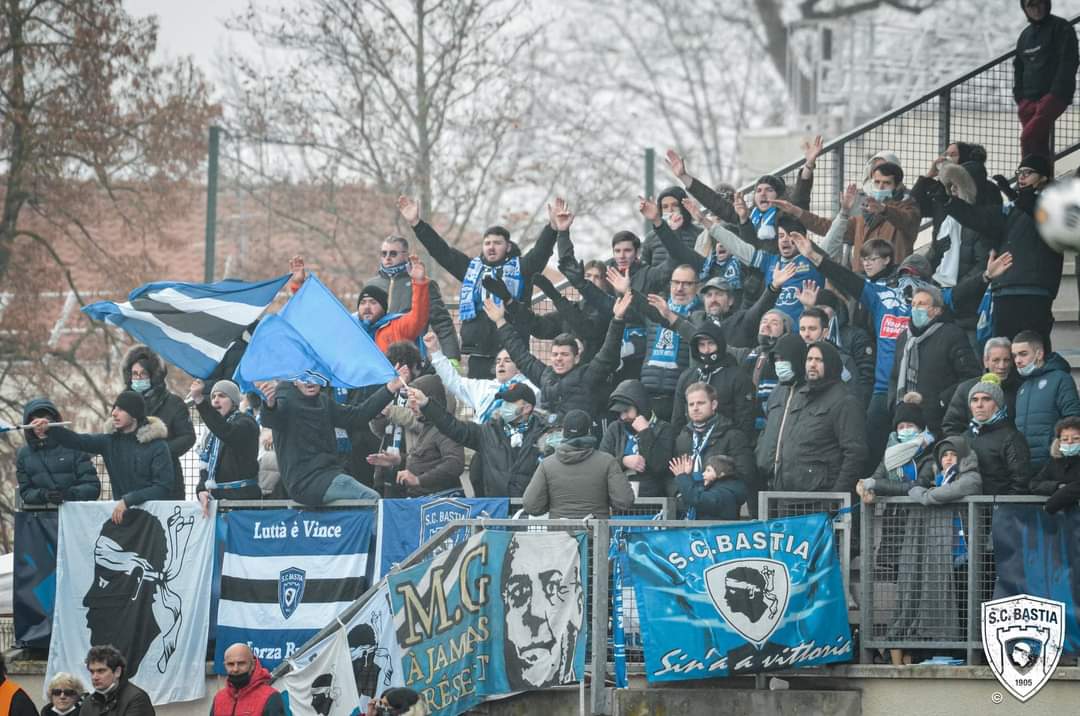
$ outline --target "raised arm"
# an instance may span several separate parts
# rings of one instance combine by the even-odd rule
[[[739,222],[731,200],[704,183],[689,174],[682,156],[673,149],[669,149],[666,153],[666,161],[671,171],[684,186],[689,194],[699,202],[709,211],[722,221],[735,224]]]
[[[481,436],[484,426],[476,423],[464,422],[447,412],[444,406],[429,400],[421,393],[415,389],[410,389],[410,401],[415,401],[424,416],[428,420],[444,435],[455,442],[474,450],[479,450],[481,445]]]
[[[822,254],[808,237],[795,235],[794,241],[801,254],[813,263],[824,277],[830,281],[839,290],[851,297],[862,300],[867,281],[846,267]],[[838,215],[837,220],[842,218]]]
[[[451,246],[428,224],[419,218],[419,207],[413,199],[402,196],[398,200],[398,208],[404,220],[411,226],[416,237],[431,255],[433,259],[437,262],[459,281],[463,280],[471,260],[466,254]]]
[[[547,365],[530,353],[527,343],[513,326],[506,322],[504,307],[496,304],[488,298],[484,306],[485,311],[491,320],[496,324],[500,343],[505,348],[520,371],[532,382],[536,385],[540,385]]]
[[[601,381],[618,369],[625,325],[625,314],[630,302],[629,294],[624,294],[616,303],[613,310],[614,317],[609,324],[604,342],[598,352],[591,360],[587,369],[587,377],[589,382],[594,383]]]
[[[757,249],[744,241],[739,237],[729,231],[722,225],[718,223],[712,226],[709,230],[710,236],[716,241],[724,246],[729,252],[743,263],[749,265],[753,265],[753,259]]]
[[[559,233],[568,233],[574,217],[565,200],[557,197],[553,205],[548,205],[549,222],[545,224],[538,239],[531,249],[522,257],[521,266],[523,275],[527,277],[540,272],[545,268],[554,251]]]

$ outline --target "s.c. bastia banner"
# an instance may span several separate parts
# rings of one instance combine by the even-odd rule
[[[437,555],[429,561],[388,576],[405,685],[421,693],[431,716],[452,716],[464,712],[486,698],[580,681],[583,675],[588,626],[584,623],[588,571],[585,533],[557,532],[532,533],[485,530]]]
[[[224,674],[223,652],[230,644],[241,642],[249,645],[264,666],[273,670],[366,591],[368,558],[374,516],[372,510],[312,511],[286,509],[225,512],[222,518],[228,520],[226,547],[222,562],[216,638],[215,669]]]
[[[828,516],[820,514],[785,519],[632,533],[626,535],[630,572],[636,593],[644,644],[647,680],[654,682],[704,678],[812,666],[852,659],[853,650],[842,578]]]
[[[207,518],[195,502],[154,501],[126,510],[120,525],[112,521],[115,502],[68,502],[60,507],[57,571],[57,594],[45,685],[59,672],[85,674],[85,658],[91,645],[113,644],[126,656],[125,676],[148,693],[154,705],[199,699],[205,692],[204,672],[209,618],[215,527],[214,502]]]

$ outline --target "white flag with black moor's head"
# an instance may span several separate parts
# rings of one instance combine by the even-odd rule
[[[45,684],[59,671],[85,675],[85,659],[90,646],[112,644],[124,654],[127,664],[123,675],[148,693],[154,705],[200,699],[205,693],[206,648],[208,635],[215,526],[214,502],[209,517],[204,517],[198,503],[157,501],[127,509],[120,524],[113,523],[114,502],[74,502],[61,505],[58,542],[56,600]]]
[[[315,656],[302,665],[294,664],[292,669],[273,684],[285,696],[288,712],[296,716],[354,716],[361,712],[345,626],[341,626],[323,643]]]

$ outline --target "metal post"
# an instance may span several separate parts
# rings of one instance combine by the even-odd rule
[[[649,199],[655,198],[655,150],[651,147],[645,150],[644,192],[644,196]],[[644,236],[647,236],[652,229],[651,221],[644,220]]]
[[[972,501],[967,504],[968,520],[966,535],[968,550],[967,591],[967,610],[966,639],[968,643],[966,650],[966,661],[969,666],[975,665],[977,656],[981,650],[973,644],[981,641],[981,596],[979,592],[983,554],[983,548],[980,523],[982,503]]]
[[[594,520],[592,524],[592,536],[593,540],[592,561],[593,586],[592,599],[592,656],[591,713],[596,714],[611,714],[610,706],[607,702],[606,678],[607,672],[607,654],[609,627],[608,621],[609,587],[609,555],[610,539],[609,522],[605,520]]]
[[[209,132],[206,223],[205,238],[204,273],[204,282],[209,283],[214,281],[217,201],[218,173],[218,163],[221,128],[217,126],[211,126]]]
[[[947,88],[938,95],[938,138],[939,152],[943,155],[950,142],[951,128],[951,88]]]
[[[866,642],[873,639],[873,614],[874,600],[873,583],[874,575],[873,522],[875,515],[875,505],[863,505],[860,514],[860,582],[859,593],[860,628],[859,640],[862,652],[860,662],[866,664],[873,664],[873,653],[874,649],[865,647]]]

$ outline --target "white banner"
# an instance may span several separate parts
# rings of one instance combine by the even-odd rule
[[[210,518],[204,517],[198,503],[158,501],[127,509],[119,526],[111,520],[115,502],[67,502],[60,507],[56,599],[45,683],[61,670],[86,677],[85,657],[91,645],[112,644],[124,654],[128,665],[124,675],[147,692],[155,705],[199,699],[204,696],[215,524],[214,501]]]
[[[324,641],[317,653],[303,665],[295,664],[293,669],[274,683],[274,687],[281,691],[287,703],[287,712],[295,716],[353,716],[361,713],[345,629],[341,627],[328,639]]]

